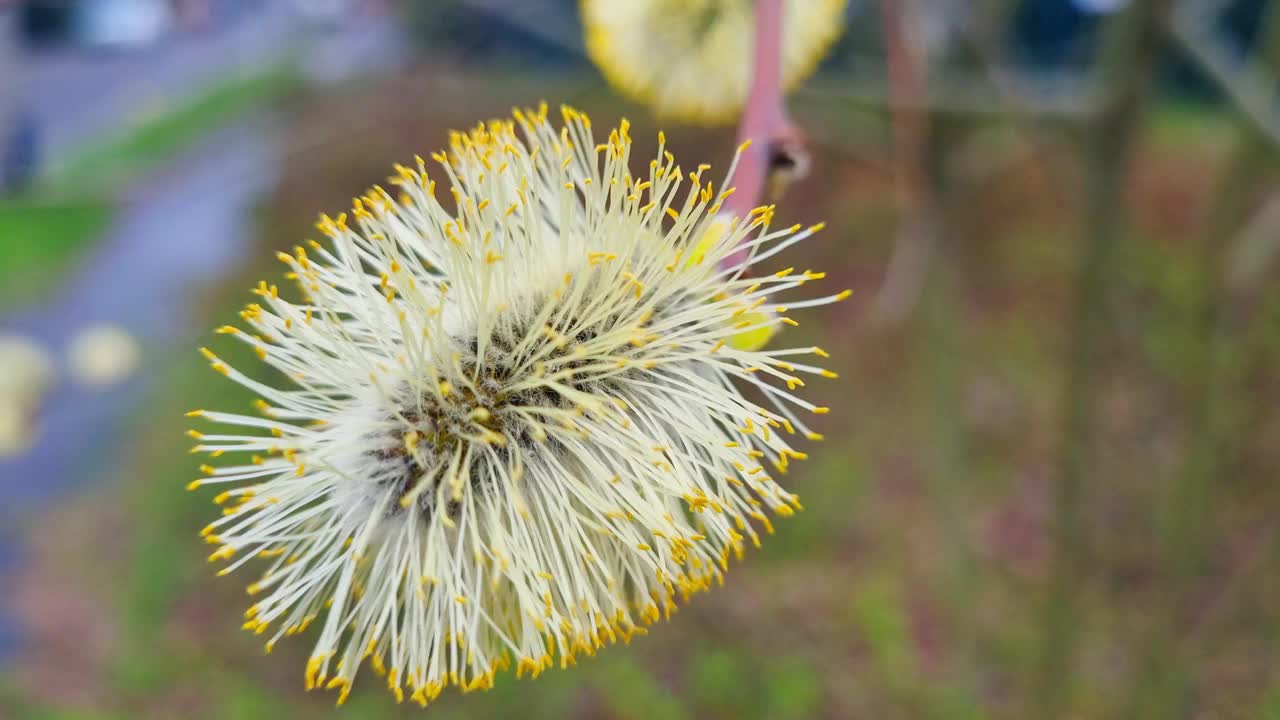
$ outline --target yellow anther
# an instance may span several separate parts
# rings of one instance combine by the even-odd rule
[[[231,545],[224,545],[208,557],[208,562],[214,562],[232,557],[236,551]]]

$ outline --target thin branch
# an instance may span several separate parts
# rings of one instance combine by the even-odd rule
[[[1280,147],[1280,94],[1275,90],[1276,80],[1274,76],[1267,78],[1257,65],[1233,63],[1225,47],[1211,36],[1208,30],[1212,25],[1206,22],[1203,13],[1184,8],[1173,13],[1169,23],[1170,34],[1185,51],[1237,106],[1255,130],[1267,138],[1273,146]]]
[[[1231,458],[1230,441],[1236,386],[1228,359],[1239,353],[1239,334],[1230,312],[1232,293],[1226,273],[1231,249],[1221,241],[1247,223],[1254,208],[1256,186],[1269,174],[1273,156],[1266,152],[1267,139],[1253,128],[1242,105],[1238,105],[1239,135],[1198,240],[1196,308],[1193,317],[1197,341],[1186,355],[1192,369],[1187,386],[1189,423],[1187,445],[1182,472],[1165,495],[1164,506],[1167,523],[1164,541],[1164,566],[1171,582],[1163,622],[1158,625],[1150,660],[1151,680],[1138,685],[1165,690],[1154,694],[1155,714],[1175,708],[1191,708],[1194,659],[1182,630],[1196,615],[1195,595],[1212,549],[1207,535],[1218,500],[1214,485]],[[1273,74],[1280,66],[1280,8],[1267,10],[1262,25],[1261,41],[1249,65]]]
[[[763,201],[771,200],[765,195],[772,176],[776,175],[783,163],[802,167],[807,161],[800,133],[790,122],[786,109],[781,83],[781,39],[783,27],[782,0],[758,0],[755,4],[755,27],[751,86],[739,128],[738,141],[749,145],[743,152],[733,182],[736,192],[726,200],[724,210],[732,215],[744,216]],[[743,264],[749,251],[744,247],[727,256],[722,262],[724,268]]]
[[[920,43],[910,34],[914,26],[910,20],[907,0],[885,0],[881,5],[886,51],[886,59],[894,156],[896,203],[900,212],[901,221],[885,280],[875,299],[875,317],[881,324],[897,324],[908,314],[919,298],[934,249],[937,220],[937,203],[926,175],[925,160],[929,117],[922,100],[926,93],[926,62]]]
[[[1102,371],[1102,349],[1107,326],[1107,298],[1116,246],[1123,230],[1123,188],[1159,50],[1159,26],[1169,0],[1136,0],[1111,23],[1101,67],[1102,77],[1108,84],[1109,96],[1091,131],[1087,147],[1080,265],[1075,292],[1075,315],[1068,342],[1070,356],[1064,393],[1061,455],[1054,493],[1053,554],[1035,689],[1036,717],[1051,720],[1065,715],[1070,706],[1076,642],[1080,619],[1078,596],[1086,558],[1084,522],[1085,502],[1093,472],[1091,464],[1098,427],[1097,416],[1098,378]]]
[[[1274,192],[1244,225],[1237,238],[1231,243],[1230,256],[1227,261],[1224,281],[1228,290],[1237,295],[1243,294],[1259,287],[1280,256],[1280,211],[1280,192]]]
[[[1075,73],[1045,72],[1005,68],[978,73],[971,73],[949,68],[940,68],[926,78],[926,90],[920,97],[908,99],[911,108],[981,116],[1017,116],[1061,118],[1068,120],[1085,119],[1095,115],[1100,104],[1100,94],[1095,83]],[[810,82],[796,92],[796,97],[807,102],[848,103],[876,108],[887,108],[894,104],[893,91],[883,79],[888,73],[885,62],[869,60],[858,65],[864,69],[852,77],[838,82],[819,79]],[[993,72],[1001,77],[998,83],[992,81]]]

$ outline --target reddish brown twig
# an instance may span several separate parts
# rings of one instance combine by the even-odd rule
[[[738,133],[739,143],[751,143],[742,153],[733,181],[736,192],[725,201],[724,211],[731,215],[742,217],[766,200],[766,189],[771,175],[783,167],[803,165],[802,137],[790,121],[786,110],[781,81],[781,44],[783,17],[782,0],[758,0],[755,5],[755,25],[751,82]],[[728,268],[741,266],[749,250],[744,246],[722,260],[722,266]]]
[[[930,131],[926,97],[926,66],[920,42],[913,35],[914,26],[910,14],[914,7],[901,0],[886,0],[881,4],[886,50],[890,118],[893,144],[896,200],[902,219],[884,282],[876,297],[874,317],[881,323],[892,325],[902,320],[914,306],[921,293],[935,244],[937,205],[925,167],[925,149]]]

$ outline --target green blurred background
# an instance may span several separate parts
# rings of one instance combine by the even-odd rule
[[[822,345],[833,354],[824,440],[787,479],[807,507],[733,569],[725,586],[695,599],[645,637],[534,681],[503,677],[493,692],[447,695],[424,712],[435,718],[1280,718],[1280,102],[1280,9],[1272,2],[889,1],[851,3],[848,31],[819,74],[791,97],[792,117],[807,136],[812,166],[779,203],[779,223],[827,221],[829,229],[790,252],[780,264],[824,270],[855,297],[831,311],[801,311],[785,342]],[[207,331],[233,318],[258,280],[280,276],[274,253],[313,236],[312,221],[387,175],[392,164],[444,146],[446,132],[542,99],[581,106],[600,128],[630,118],[639,158],[650,155],[658,127],[645,109],[620,101],[583,57],[575,2],[177,3],[154,39],[95,44],[51,2],[19,19],[35,46],[16,53],[12,98],[26,97],[43,148],[33,172],[0,201],[0,331],[59,348],[85,317],[126,326],[145,351],[135,376],[105,390],[57,384],[33,421],[32,449],[0,462],[0,718],[385,718],[418,714],[366,677],[343,709],[301,687],[312,637],[292,640],[265,657],[258,638],[240,630],[244,578],[215,578],[196,533],[217,511],[205,494],[182,491],[200,461],[188,453],[180,414],[193,407],[249,408],[250,396],[209,372],[193,348],[208,343],[239,368],[254,364]],[[735,130],[664,126],[680,162],[726,165]]]

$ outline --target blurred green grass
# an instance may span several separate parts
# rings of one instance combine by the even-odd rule
[[[0,310],[16,306],[22,302],[46,294],[109,224],[112,212],[109,205],[89,200],[56,202],[20,198],[0,201]]]

